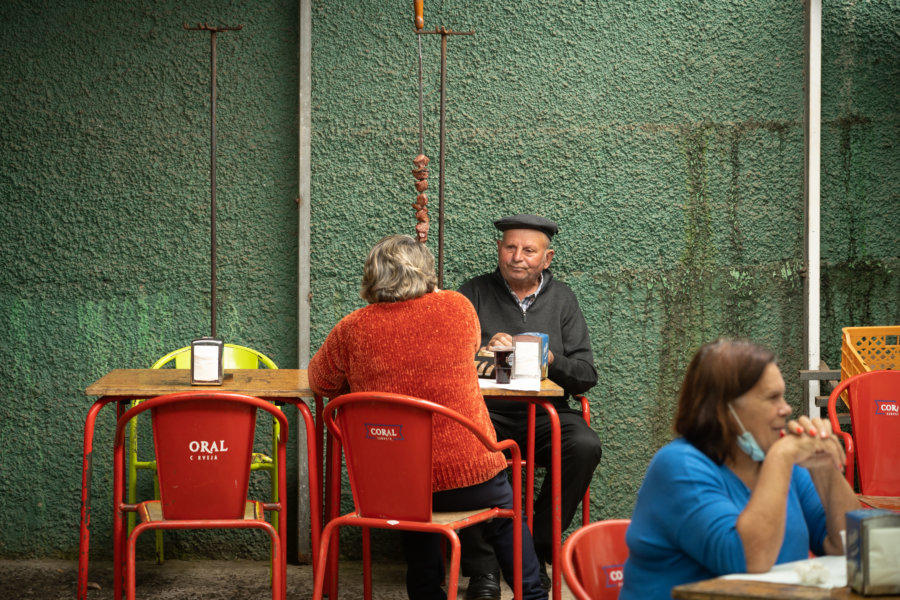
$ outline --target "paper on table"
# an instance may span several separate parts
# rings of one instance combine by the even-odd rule
[[[488,378],[479,378],[478,381],[481,389],[489,388],[494,389],[525,391],[540,391],[541,387],[541,382],[540,378],[515,378],[511,379],[510,383],[504,384],[498,384],[494,379]]]
[[[900,555],[897,551],[900,540],[900,528],[894,527],[877,528],[873,527],[869,529],[868,549],[869,555],[869,586],[897,586],[900,582]]]
[[[221,348],[213,345],[196,345],[192,347],[194,364],[193,369],[194,378],[198,381],[215,381],[219,379],[218,358],[218,354]]]
[[[732,579],[749,580],[800,585],[814,585],[825,588],[832,588],[843,587],[847,585],[846,570],[846,558],[842,556],[824,556],[776,565],[767,573],[743,573],[724,575],[722,579]],[[817,584],[806,584],[802,581],[798,568],[802,569],[810,565],[820,565],[828,570],[828,577],[825,582]]]
[[[531,342],[515,341],[515,357],[512,374],[513,378],[524,378],[529,379],[536,378],[540,381],[541,375],[541,367],[540,344],[536,342]]]

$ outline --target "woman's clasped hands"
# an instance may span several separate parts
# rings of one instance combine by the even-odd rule
[[[788,422],[782,432],[782,438],[773,445],[773,450],[789,452],[793,463],[809,469],[816,469],[830,466],[840,471],[845,467],[846,457],[843,446],[837,435],[832,431],[831,424],[827,419],[811,418],[804,415]]]

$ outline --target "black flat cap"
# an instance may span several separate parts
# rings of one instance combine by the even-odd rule
[[[555,222],[540,216],[527,214],[517,214],[519,215],[508,216],[495,220],[494,224],[497,229],[501,231],[505,231],[509,229],[532,229],[540,231],[546,234],[550,239],[559,231],[559,227]]]

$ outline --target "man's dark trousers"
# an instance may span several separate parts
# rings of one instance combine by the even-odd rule
[[[557,408],[560,421],[561,435],[561,516],[563,532],[569,526],[600,461],[602,450],[598,436],[585,422],[580,412],[569,408]],[[459,534],[462,545],[462,573],[469,577],[498,572],[499,568],[490,545],[485,542],[479,526],[462,529]],[[551,477],[547,471],[534,505],[534,545],[539,559],[548,564],[552,560],[552,500]],[[491,409],[490,415],[499,440],[514,439],[525,456],[527,445],[527,414],[518,407],[510,413]],[[551,430],[549,418],[541,407],[537,407],[535,422],[535,463],[541,466],[549,466],[551,458]]]

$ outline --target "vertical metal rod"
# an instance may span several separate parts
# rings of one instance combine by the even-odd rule
[[[821,353],[821,246],[821,119],[822,43],[822,0],[810,0],[806,3],[805,76],[806,107],[804,113],[805,179],[805,231],[804,258],[806,270],[804,281],[804,344],[806,368],[812,370],[820,369]],[[810,418],[821,416],[822,410],[814,404],[820,392],[820,383],[817,379],[806,382],[804,393],[806,412]]]
[[[216,312],[217,302],[216,291],[217,287],[216,258],[216,249],[217,245],[216,238],[216,31],[211,31],[211,86],[210,90],[211,98],[211,140],[210,145],[211,167],[210,173],[211,189],[211,311],[211,336],[216,338]]]
[[[211,258],[211,336],[216,337],[217,284],[216,271],[216,249],[217,245],[216,238],[216,62],[216,32],[237,31],[242,29],[243,25],[232,27],[214,27],[204,23],[199,24],[195,27],[190,27],[185,23],[182,28],[189,31],[209,31],[211,35],[211,47],[210,60],[211,70],[210,93],[211,99],[210,108],[211,114],[210,171],[211,193],[211,229],[210,234],[211,246],[210,250]]]
[[[417,29],[418,34],[436,34],[441,35],[440,94],[440,112],[439,185],[439,202],[438,225],[439,229],[438,242],[438,265],[437,282],[439,288],[443,288],[444,242],[445,182],[446,126],[446,95],[447,47],[447,36],[452,35],[474,35],[474,31],[466,32],[457,32],[443,27],[439,27],[432,31],[425,32]],[[420,100],[422,95],[420,87]]]
[[[438,248],[438,287],[443,290],[444,240],[444,199],[445,165],[445,152],[446,134],[445,119],[446,105],[447,35],[443,34],[441,38],[441,62],[440,85],[440,136],[439,159],[439,225]]]
[[[418,47],[418,99],[419,121],[419,154],[424,154],[424,125],[423,102],[423,70],[422,47],[422,39],[420,35],[417,35]]]

